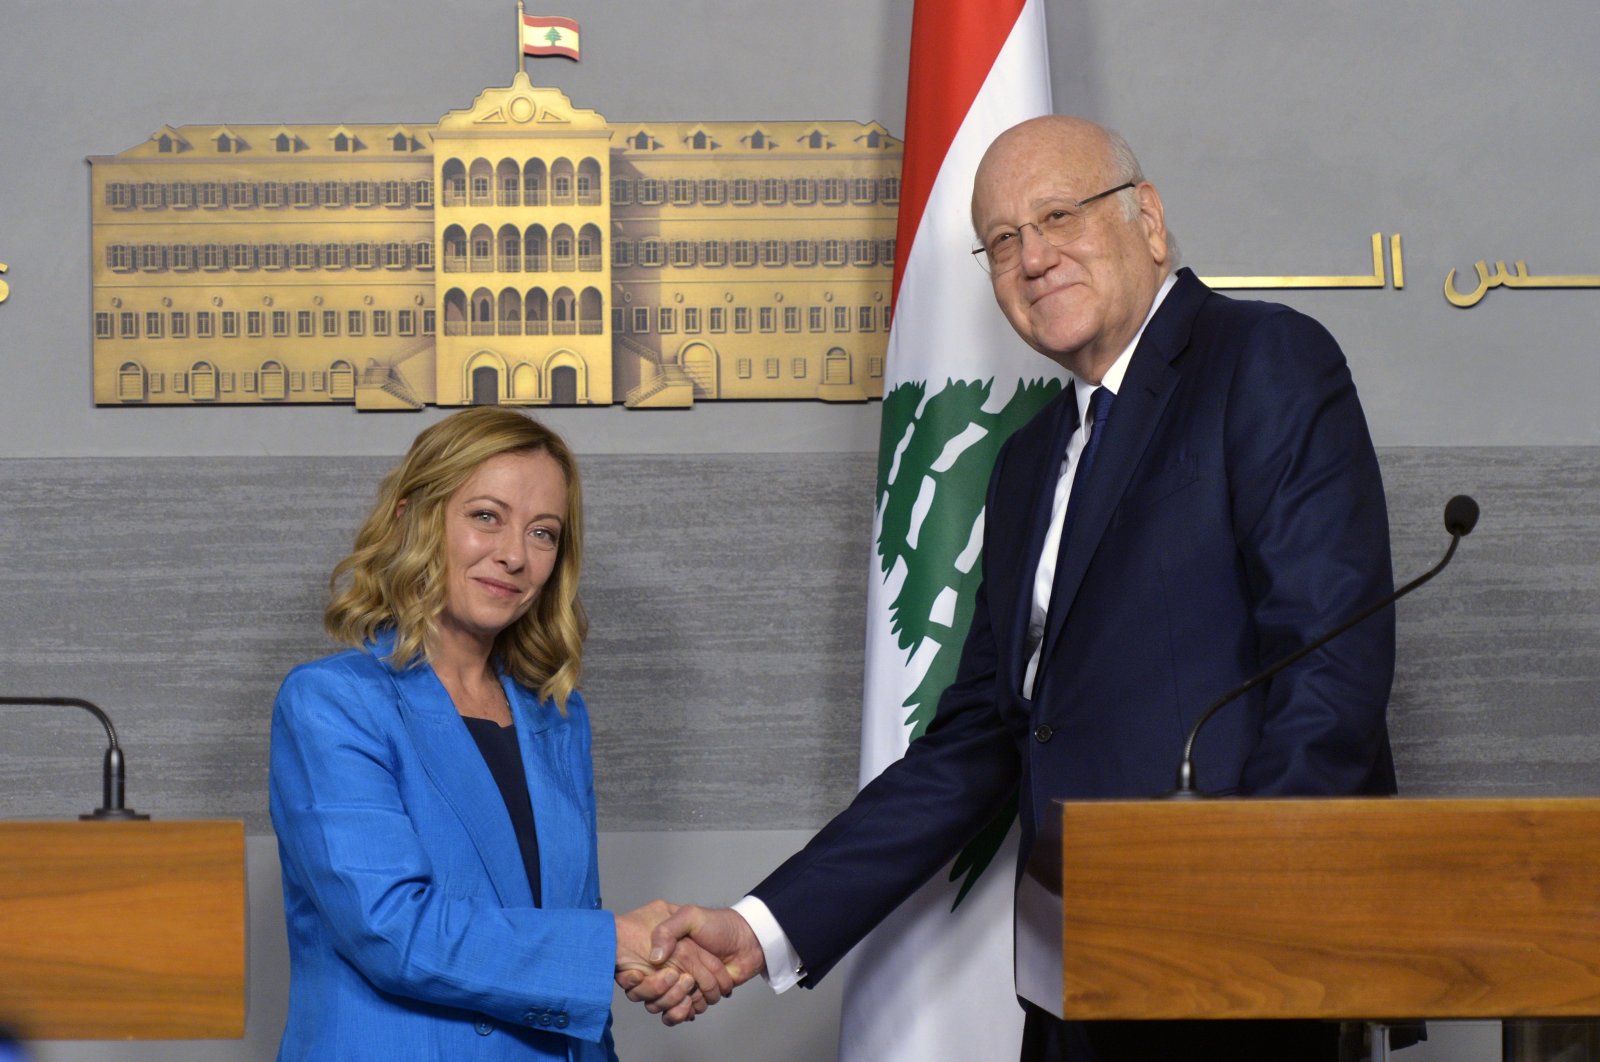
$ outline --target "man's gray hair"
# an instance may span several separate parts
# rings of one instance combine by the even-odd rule
[[[1130,181],[1137,184],[1145,180],[1140,164],[1131,147],[1121,134],[1109,128],[1102,127],[1106,136],[1118,183]],[[1132,221],[1138,217],[1140,207],[1136,189],[1126,189],[1116,194],[1126,220]],[[1179,247],[1175,236],[1169,225],[1166,233],[1168,248],[1168,270],[1175,270],[1179,264]]]

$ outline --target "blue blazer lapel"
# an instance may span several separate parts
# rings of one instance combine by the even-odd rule
[[[1099,446],[1086,488],[1077,498],[1055,578],[1045,634],[1043,660],[1049,660],[1094,553],[1169,400],[1180,374],[1171,365],[1187,344],[1194,316],[1210,291],[1186,268],[1147,326],[1133,354]]]
[[[388,648],[379,645],[378,650],[395,684],[401,717],[423,769],[469,837],[503,906],[522,907],[532,906],[532,894],[503,797],[477,747],[439,679],[425,662],[400,671],[387,663]]]

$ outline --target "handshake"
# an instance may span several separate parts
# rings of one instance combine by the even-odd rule
[[[630,912],[616,916],[617,950],[615,981],[631,1001],[640,1002],[669,1026],[691,1020],[766,968],[761,946],[746,920],[731,908],[706,908],[690,905],[679,906],[656,900]]]

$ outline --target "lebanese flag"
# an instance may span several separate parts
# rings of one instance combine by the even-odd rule
[[[522,50],[525,55],[540,56],[560,56],[579,61],[579,25],[574,19],[558,16],[523,15],[521,33]]]
[[[915,0],[892,324],[886,367],[874,529],[875,554],[869,582],[860,784],[864,785],[901,755],[930,722],[940,693],[953,680],[979,580],[984,499],[989,473],[1001,442],[1061,389],[1061,372],[1020,340],[996,306],[987,277],[973,256],[970,202],[976,165],[993,138],[1015,123],[1052,111],[1043,0]],[[849,959],[840,1035],[840,1062],[927,1062],[1017,1058],[1023,1017],[1014,992],[1012,918],[1016,831],[1001,820],[985,842],[975,843],[871,933]]]

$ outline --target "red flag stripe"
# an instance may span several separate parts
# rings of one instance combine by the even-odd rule
[[[909,252],[931,189],[951,144],[1025,5],[1025,0],[995,0],[981,5],[965,0],[916,0],[912,28],[905,142],[892,295],[897,298]]]

